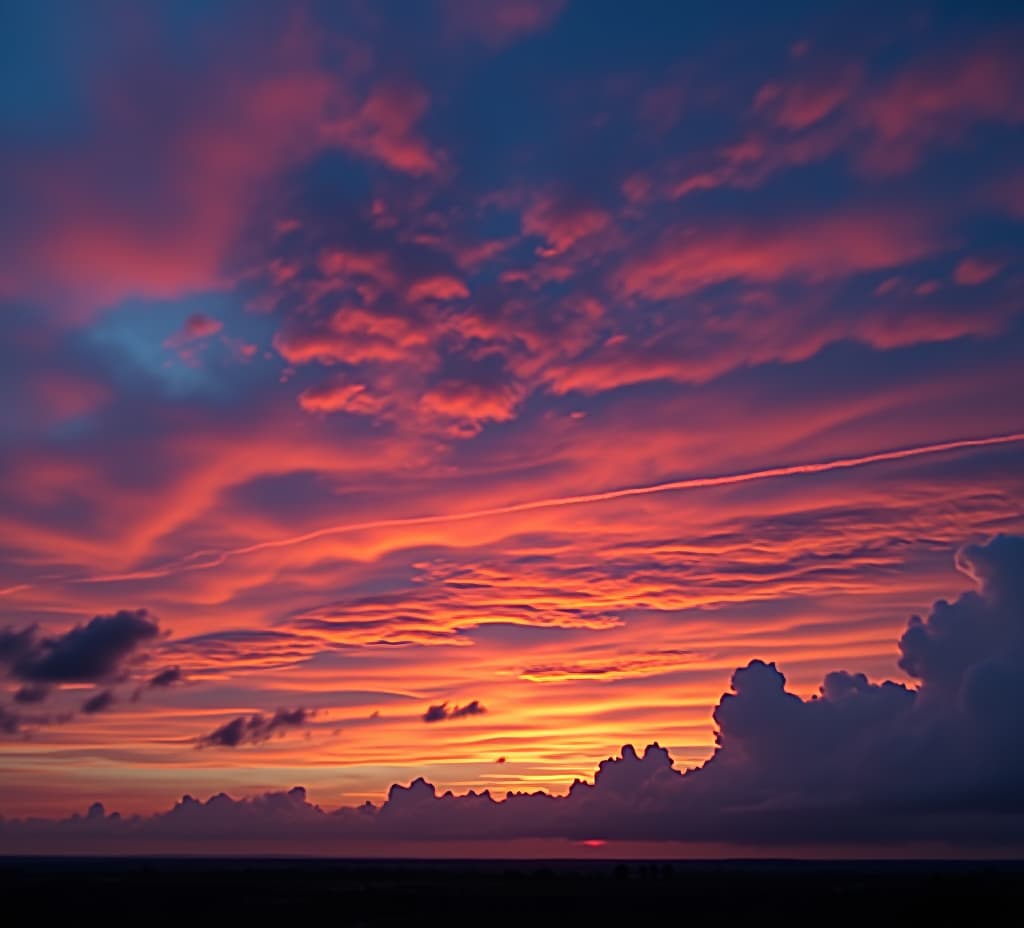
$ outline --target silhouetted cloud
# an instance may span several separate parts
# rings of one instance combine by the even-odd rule
[[[109,690],[103,690],[89,698],[82,704],[81,708],[82,712],[89,714],[95,714],[106,710],[116,701],[113,692]]]
[[[172,666],[160,671],[150,678],[147,685],[150,687],[168,687],[184,680],[184,676],[179,666]]]
[[[248,716],[240,716],[223,725],[199,739],[199,746],[236,747],[243,744],[257,744],[267,740],[276,733],[282,733],[285,729],[300,727],[306,723],[313,714],[310,710],[299,708],[292,710],[278,709],[271,717],[258,713]]]
[[[54,637],[40,637],[36,627],[32,626],[16,632],[10,629],[0,630],[0,661],[12,678],[32,683],[65,683],[98,682],[116,677],[123,672],[125,663],[142,644],[159,636],[157,621],[144,608],[133,611],[123,610],[109,616],[96,616],[88,624],[77,626],[64,634]]]
[[[430,706],[422,717],[423,721],[429,723],[483,714],[487,711],[476,699],[462,706],[455,706],[449,709],[447,703]]]
[[[41,702],[45,700],[49,694],[50,690],[48,686],[41,684],[26,684],[18,689],[14,695],[15,701],[22,704],[33,704]]]

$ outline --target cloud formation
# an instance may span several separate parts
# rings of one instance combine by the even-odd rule
[[[785,676],[772,664],[757,659],[737,670],[714,712],[718,748],[704,764],[684,772],[675,769],[668,751],[654,743],[640,753],[627,744],[618,756],[600,762],[592,783],[576,781],[565,795],[511,793],[497,800],[489,792],[441,793],[422,778],[392,788],[382,806],[348,807],[329,813],[308,802],[303,788],[235,801],[222,794],[202,803],[187,796],[171,810],[148,818],[107,816],[98,805],[84,819],[0,821],[0,846],[8,850],[21,841],[58,846],[73,834],[110,848],[148,841],[169,849],[222,837],[276,841],[306,840],[321,848],[331,841],[374,839],[504,839],[516,837],[618,840],[722,841],[783,847],[791,844],[839,847],[945,842],[994,848],[1023,847],[1024,715],[1024,537],[1001,535],[984,544],[968,544],[957,554],[957,566],[978,584],[952,602],[937,600],[927,618],[912,617],[899,643],[901,663],[920,684],[915,688],[892,682],[871,683],[863,673],[828,672],[817,695],[806,699],[787,691]],[[301,724],[307,715],[302,711],[240,718],[207,737],[207,742],[234,746],[245,741],[266,739],[277,727]],[[483,711],[476,701],[457,709],[434,705],[426,713],[440,719]]]
[[[282,734],[288,729],[297,728],[306,724],[314,713],[304,708],[297,708],[293,710],[279,709],[269,716],[259,713],[248,716],[239,716],[198,739],[198,746],[208,746],[233,748],[243,745],[255,745],[266,741],[273,736]]]
[[[29,626],[17,632],[10,628],[0,630],[0,664],[12,678],[34,684],[49,684],[98,682],[115,679],[124,672],[127,662],[143,644],[154,640],[161,634],[157,622],[144,608],[133,611],[123,610],[113,614],[96,616],[88,624],[77,626],[60,636],[40,636],[37,626]]]
[[[115,701],[114,693],[110,690],[103,690],[88,698],[82,703],[81,712],[88,714],[94,714],[105,711],[111,707]]]
[[[478,700],[473,700],[465,705],[449,707],[447,703],[431,705],[422,716],[423,721],[429,723],[456,719],[485,714],[487,710]]]

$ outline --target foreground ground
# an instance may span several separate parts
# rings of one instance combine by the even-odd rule
[[[130,860],[0,859],[0,895],[35,924],[65,921],[89,924],[233,924],[298,918],[338,926],[379,925],[630,925],[667,917],[680,924],[698,919],[729,926],[752,917],[769,924],[904,925],[947,923],[980,924],[1019,919],[1024,898],[1024,864],[723,862],[641,863],[548,862],[282,861],[136,859]]]

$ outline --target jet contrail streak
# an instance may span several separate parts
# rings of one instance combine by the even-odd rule
[[[79,582],[110,582],[158,577],[181,571],[208,569],[222,564],[228,559],[262,551],[299,545],[326,537],[373,529],[451,523],[553,508],[581,505],[661,493],[725,486],[790,476],[814,474],[961,450],[1024,442],[1024,432],[970,439],[963,439],[823,461],[774,467],[734,474],[689,478],[655,484],[636,486],[578,495],[543,499],[451,514],[401,517],[332,525],[303,534],[270,540],[223,551],[200,551],[170,565],[128,573],[81,578]]]

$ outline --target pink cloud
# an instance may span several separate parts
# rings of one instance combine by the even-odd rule
[[[962,286],[975,286],[987,282],[996,276],[1002,268],[1001,262],[975,257],[966,257],[957,264],[953,276],[955,282]]]
[[[467,298],[470,294],[464,282],[457,278],[449,275],[437,275],[415,281],[407,290],[407,298],[411,301],[429,300],[448,301],[463,299]]]
[[[829,73],[819,74],[816,79],[786,84],[770,83],[761,87],[754,99],[755,110],[769,115],[776,125],[789,130],[803,130],[821,121],[833,113],[854,95],[862,82],[862,70],[857,64],[851,64]]]
[[[417,176],[437,174],[445,162],[444,154],[432,147],[417,131],[418,124],[429,108],[430,99],[425,91],[414,85],[386,83],[377,86],[353,114],[324,124],[325,139],[384,164],[397,171]]]
[[[338,362],[353,364],[365,361],[397,361],[407,357],[414,350],[426,349],[428,345],[428,333],[411,318],[380,313],[358,307],[345,306],[335,311],[324,323],[311,326],[295,323],[279,332],[274,339],[274,346],[289,363],[302,364],[317,361],[328,364]]]
[[[421,408],[431,414],[455,420],[463,423],[476,432],[482,423],[490,421],[507,421],[513,418],[525,392],[521,384],[511,380],[494,383],[479,383],[466,380],[449,379],[441,382],[424,393],[421,400]]]
[[[331,145],[395,171],[417,176],[437,174],[445,157],[419,134],[418,125],[430,102],[418,86],[381,81],[363,98],[352,89],[363,58],[354,49],[341,69],[331,72],[317,65],[320,39],[299,16],[282,35],[257,42],[259,53],[251,60],[237,51],[221,57],[200,58],[194,70],[182,75],[160,50],[134,48],[149,41],[130,32],[117,36],[109,70],[87,86],[95,129],[81,147],[28,157],[11,152],[20,186],[32,199],[36,222],[20,239],[12,272],[2,282],[5,289],[62,303],[62,314],[85,314],[129,296],[161,298],[230,286],[237,276],[230,268],[233,252],[269,185],[286,170]],[[129,55],[149,55],[139,66],[148,77],[125,82],[115,63]],[[192,101],[186,110],[163,105],[167,87]],[[123,178],[141,174],[143,183],[123,184]]]
[[[539,252],[547,258],[561,254],[574,246],[578,241],[605,229],[610,225],[611,217],[601,208],[583,203],[576,203],[549,192],[532,198],[522,214],[522,229],[525,234],[541,237],[547,241],[548,247]]]
[[[382,410],[386,404],[383,399],[370,393],[364,384],[356,383],[340,383],[326,382],[306,389],[299,395],[299,404],[306,412],[320,412],[329,413],[343,411],[361,415],[372,415]]]
[[[565,5],[565,0],[503,0],[499,3],[480,3],[473,0],[445,0],[445,8],[448,19],[448,28],[453,35],[476,39],[494,47],[501,47],[550,26]]]
[[[751,282],[775,281],[791,276],[818,281],[865,271],[895,267],[943,250],[943,238],[921,217],[896,212],[859,212],[794,220],[783,229],[743,229],[721,225],[716,229],[677,227],[668,229],[652,247],[627,256],[612,274],[611,283],[621,294],[659,299],[681,296],[724,281],[739,279]]]
[[[185,321],[181,329],[164,342],[166,347],[181,349],[193,342],[215,335],[223,330],[223,323],[220,321],[201,313],[192,313]]]

